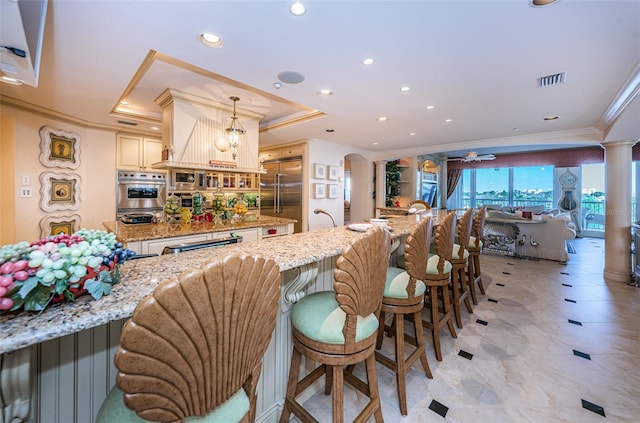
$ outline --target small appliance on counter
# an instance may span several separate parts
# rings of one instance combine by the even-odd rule
[[[154,215],[150,213],[128,213],[130,214],[125,214],[120,217],[120,222],[127,224],[137,224],[152,223]]]

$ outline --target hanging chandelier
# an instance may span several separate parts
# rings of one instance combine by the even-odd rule
[[[246,131],[240,123],[236,114],[236,102],[240,100],[237,96],[233,96],[229,99],[233,101],[233,113],[229,127],[225,129],[227,136],[229,146],[232,150],[232,156],[234,161],[236,160],[237,150],[240,144],[242,138]]]

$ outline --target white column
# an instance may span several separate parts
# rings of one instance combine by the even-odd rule
[[[630,283],[631,265],[630,247],[631,241],[631,191],[632,147],[636,141],[615,141],[601,144],[605,150],[605,190],[606,194],[605,209],[605,261],[604,276],[605,280]]]
[[[376,192],[375,207],[385,207],[386,189],[386,165],[387,161],[376,161]],[[377,209],[376,211],[376,217],[378,214]]]

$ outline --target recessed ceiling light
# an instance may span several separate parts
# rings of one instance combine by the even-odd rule
[[[543,119],[546,121],[550,121],[559,119],[559,116],[548,116]]]
[[[274,88],[279,89],[282,87],[282,83],[278,82],[274,82],[273,84]]]
[[[150,129],[155,131],[159,130],[159,127],[155,126],[151,126],[153,127],[150,127]]]
[[[401,92],[405,92],[410,91],[410,87],[408,86],[404,86],[400,88]]]
[[[512,130],[516,132],[520,131],[520,128],[514,127]]]
[[[444,120],[446,121],[445,122],[449,123],[453,121],[453,119],[452,118],[448,118]]]
[[[377,142],[373,142],[372,145],[377,145],[380,143]]]
[[[326,129],[326,132],[331,133],[332,133],[336,130],[332,129]]]
[[[317,95],[322,96],[330,96],[333,94],[332,90],[328,89],[322,89],[317,92]]]
[[[374,59],[372,58],[365,58],[362,62],[363,65],[372,65],[374,63]]]
[[[200,40],[205,46],[213,48],[220,48],[223,46],[223,42],[221,38],[218,36],[214,34],[210,33],[202,33],[199,38]]]
[[[428,105],[426,108],[427,110],[431,110],[435,109],[435,105]]]
[[[295,16],[301,16],[305,14],[306,12],[306,7],[300,2],[294,2],[290,7],[289,9],[291,14]]]
[[[410,132],[409,134],[410,136],[414,136],[417,134],[414,132]]]
[[[15,85],[23,85],[23,81],[19,79],[14,78],[4,75],[0,77],[0,81],[8,84]]]
[[[384,122],[388,121],[388,118],[384,116],[380,116],[382,117],[378,117],[377,120],[380,122]]]

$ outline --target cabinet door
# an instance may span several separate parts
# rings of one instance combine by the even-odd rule
[[[117,138],[117,169],[129,169],[138,170],[141,165],[140,147],[142,139],[138,137],[119,135]]]
[[[145,138],[143,144],[143,161],[142,166],[147,169],[151,169],[151,164],[156,163],[161,161],[162,155],[162,143],[160,140]]]

